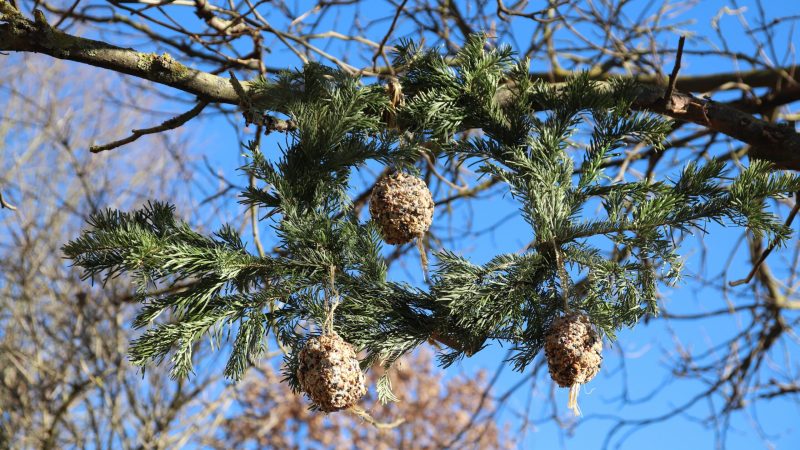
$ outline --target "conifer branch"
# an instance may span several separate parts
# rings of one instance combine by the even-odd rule
[[[758,271],[767,258],[779,243],[776,241],[774,242],[770,242],[769,246],[764,250],[754,264],[752,269],[744,279],[737,280],[729,282],[729,286],[733,287],[749,283]],[[795,194],[795,204],[787,217],[784,225],[788,227],[791,225],[800,210],[800,191]]]
[[[511,362],[520,371],[540,352],[548,326],[564,311],[582,312],[611,340],[620,328],[633,326],[645,315],[657,314],[657,284],[678,282],[682,263],[674,235],[702,229],[711,221],[742,227],[781,246],[793,231],[766,208],[766,200],[800,190],[800,176],[775,171],[769,163],[754,161],[736,176],[728,175],[724,162],[689,163],[675,181],[614,182],[606,173],[606,161],[633,141],[659,147],[673,126],[652,113],[630,111],[641,98],[641,87],[625,79],[600,83],[580,74],[559,86],[531,80],[527,63],[516,60],[510,47],[487,50],[483,36],[472,36],[451,64],[440,54],[408,42],[399,45],[396,64],[407,69],[397,78],[407,97],[395,105],[381,85],[364,85],[347,73],[313,63],[274,79],[258,78],[250,83],[246,97],[253,112],[287,114],[296,124],[278,158],[268,160],[253,141],[244,171],[255,180],[242,194],[242,203],[265,210],[279,241],[277,256],[251,255],[236,232],[226,226],[214,236],[204,236],[174,217],[174,208],[156,203],[132,213],[109,211],[93,216],[88,229],[63,249],[91,280],[130,274],[145,303],[134,325],[148,328],[131,346],[131,360],[139,366],[170,359],[175,378],[192,373],[194,344],[208,335],[218,345],[228,329],[234,336],[225,375],[238,380],[254,358],[263,354],[269,333],[291,350],[286,356],[286,381],[297,390],[297,351],[314,333],[334,331],[366,354],[364,368],[378,362],[388,368],[404,354],[432,338],[449,347],[438,356],[445,367],[482,349],[493,339],[512,345]],[[376,224],[360,222],[349,194],[351,170],[373,160],[388,166],[411,168],[423,144],[439,148],[445,156],[478,166],[479,172],[508,187],[529,226],[535,244],[521,254],[500,254],[481,266],[444,249],[436,253],[428,291],[388,280]],[[197,281],[183,290],[147,297],[152,285]],[[629,250],[617,258],[605,259],[595,241]],[[452,139],[463,128],[481,128],[485,133],[465,143]],[[569,296],[571,282],[567,268],[586,275],[586,281]],[[603,213],[587,217],[580,212],[590,201],[602,203]],[[570,137],[580,132],[590,136],[578,153]],[[383,121],[391,107],[403,133]],[[328,303],[332,294],[342,298],[333,317]],[[381,383],[380,398],[392,399],[389,383]]]

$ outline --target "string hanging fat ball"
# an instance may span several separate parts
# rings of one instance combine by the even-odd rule
[[[577,414],[581,414],[576,403],[580,385],[588,382],[596,376],[599,371],[602,361],[602,339],[587,316],[579,313],[570,313],[556,319],[552,324],[545,337],[545,353],[551,378],[561,387],[570,387],[569,407]]]
[[[298,356],[299,364],[297,370],[297,375],[301,388],[318,408],[325,412],[333,412],[349,408],[355,405],[366,392],[366,388],[364,375],[359,366],[359,362],[353,347],[334,332],[310,338],[301,350]]]
[[[395,245],[408,243],[415,238],[423,236],[432,223],[434,209],[435,205],[430,191],[423,180],[398,171],[383,178],[376,183],[371,196],[369,207],[370,213],[374,221],[378,224],[384,239],[387,243]]]

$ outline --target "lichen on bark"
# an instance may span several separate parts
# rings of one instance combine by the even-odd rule
[[[139,53],[138,56],[137,66],[140,70],[158,75],[159,77],[168,81],[178,81],[185,77],[189,72],[188,68],[173,58],[170,54],[166,52],[158,56],[156,53]]]

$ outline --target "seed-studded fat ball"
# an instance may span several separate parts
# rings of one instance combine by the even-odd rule
[[[570,387],[586,383],[596,376],[599,371],[602,360],[602,339],[586,315],[577,313],[571,313],[556,319],[552,324],[545,338],[545,353],[551,378],[562,387]]]
[[[354,350],[352,346],[335,333],[331,333],[310,338],[298,354],[299,364],[297,370],[297,376],[302,389],[316,406],[324,412],[333,412],[348,408],[356,404],[366,392],[365,379]]]
[[[376,183],[371,196],[369,207],[370,213],[374,221],[378,224],[384,239],[387,243],[395,245],[408,243],[415,238],[420,237],[428,230],[431,224],[435,205],[430,191],[423,180],[401,172],[396,172],[382,178]]]

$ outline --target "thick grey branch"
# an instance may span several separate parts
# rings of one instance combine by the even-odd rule
[[[157,55],[114,46],[104,42],[73,36],[51,28],[38,15],[36,22],[25,18],[5,1],[0,0],[0,30],[0,51],[36,52],[62,59],[75,61],[135,76],[179,89],[192,94],[205,101],[222,103],[239,104],[239,98],[229,80],[212,74],[189,68],[177,61],[167,54]],[[642,83],[638,100],[634,106],[638,109],[648,110],[680,120],[691,122],[724,134],[751,145],[750,156],[772,162],[779,168],[800,170],[800,136],[793,127],[771,124],[733,107],[699,98],[676,91],[665,101],[665,89],[661,86]],[[746,78],[757,85],[774,80],[776,73],[754,72]],[[702,84],[710,85],[718,83],[721,79],[705,77]],[[688,87],[687,82],[678,79],[677,88]]]
[[[683,76],[677,79],[675,88],[682,91],[703,93],[712,91],[734,82],[738,84],[746,85],[752,88],[759,87],[775,88],[781,85],[795,85],[800,84],[800,66],[790,66],[785,68],[747,70],[734,73],[721,73],[705,75]],[[574,74],[570,70],[558,69],[555,73],[543,72],[531,73],[532,78],[553,82],[564,82]],[[643,84],[654,85],[663,84],[664,80],[660,75],[639,74],[634,77],[636,81]],[[605,81],[621,75],[596,69],[589,72],[589,77],[598,81]]]
[[[720,103],[698,98],[684,93],[674,92],[666,102],[663,97],[665,89],[659,86],[641,85],[639,97],[634,106],[638,109],[649,110],[675,119],[694,123],[744,142],[751,146],[749,153],[751,157],[775,163],[776,168],[796,170],[800,170],[800,135],[791,124],[774,124],[757,118],[736,108]]]
[[[177,61],[167,54],[142,53],[129,48],[122,48],[103,42],[70,35],[50,27],[42,20],[32,21],[22,16],[5,1],[0,2],[0,51],[31,52],[45,54],[56,58],[79,62],[131,75],[176,88],[195,95],[204,101],[238,104],[238,97],[227,79],[208,73],[189,68]]]

